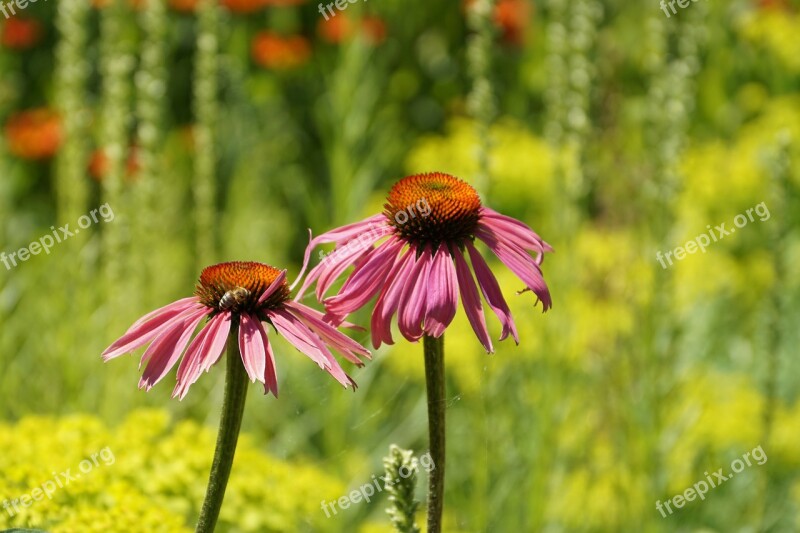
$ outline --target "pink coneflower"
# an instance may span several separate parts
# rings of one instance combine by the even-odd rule
[[[532,291],[542,303],[544,312],[551,307],[551,298],[540,268],[545,253],[553,249],[525,224],[483,206],[475,189],[460,179],[443,173],[430,173],[405,177],[392,187],[383,213],[312,238],[305,255],[304,272],[314,247],[323,243],[335,243],[337,248],[309,273],[300,290],[298,298],[316,281],[316,296],[321,300],[336,279],[351,265],[355,267],[338,294],[324,299],[328,319],[335,325],[378,295],[371,321],[373,347],[377,348],[383,343],[392,344],[391,319],[397,313],[400,333],[410,341],[417,341],[424,336],[440,338],[455,316],[460,292],[467,316],[479,340],[489,353],[494,352],[487,328],[478,288],[502,324],[501,341],[510,335],[519,343],[514,321],[494,275],[474,243],[476,238],[482,242],[524,282],[525,288],[521,292]]]
[[[238,343],[244,368],[250,380],[264,383],[266,391],[278,395],[275,361],[263,322],[270,324],[295,347],[309,357],[346,387],[356,384],[343,370],[331,353],[331,348],[335,349],[356,365],[364,365],[358,355],[370,358],[369,351],[322,320],[322,313],[290,300],[285,272],[257,262],[230,262],[207,267],[202,272],[194,296],[176,301],[143,317],[102,354],[107,361],[150,343],[142,358],[147,365],[138,387],[149,390],[171,370],[186,351],[178,369],[176,386],[173,395],[182,399],[203,371],[208,371],[220,358],[230,333],[238,328]],[[191,344],[190,339],[199,325],[208,319]]]

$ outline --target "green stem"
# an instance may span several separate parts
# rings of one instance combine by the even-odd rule
[[[442,529],[442,519],[444,503],[445,463],[445,413],[446,403],[444,359],[444,337],[435,338],[427,336],[423,337],[427,393],[430,452],[434,467],[430,472],[429,483],[427,533],[440,533]]]
[[[233,327],[227,341],[227,370],[223,405],[215,452],[205,499],[196,530],[197,533],[212,533],[216,525],[222,505],[233,462],[242,420],[247,391],[248,379],[242,362],[238,344],[238,327]]]

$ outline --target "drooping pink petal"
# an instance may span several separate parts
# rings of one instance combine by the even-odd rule
[[[326,317],[325,313],[318,311],[299,302],[295,302],[299,305],[303,306],[306,312],[311,314],[327,323],[329,325],[336,327],[355,330],[358,331],[366,331],[366,328],[350,322],[346,321],[343,322],[337,326],[334,326],[333,322]]]
[[[260,324],[260,321],[250,316],[249,313],[244,312],[240,314],[240,322],[238,335],[240,352],[243,364],[250,380],[254,382],[258,380],[263,381],[263,377],[265,372],[265,350],[262,338],[258,331],[256,324]]]
[[[375,349],[379,348],[382,342],[390,345],[394,344],[391,332],[391,319],[399,307],[400,299],[408,278],[412,274],[414,265],[411,261],[415,257],[416,253],[414,249],[410,248],[398,259],[387,277],[389,285],[383,290],[376,303],[371,319],[372,342]]]
[[[351,313],[364,305],[375,296],[382,286],[399,252],[404,247],[404,242],[395,238],[390,238],[378,247],[370,258],[357,268],[345,283],[339,294],[325,300],[324,304],[328,315],[334,318],[334,323],[338,323]]]
[[[215,365],[222,355],[231,331],[232,323],[232,315],[230,311],[226,311],[218,314],[211,320],[209,327],[213,327],[203,347],[203,352],[200,359],[200,371],[208,372],[213,365]]]
[[[275,279],[264,292],[259,298],[257,304],[260,305],[264,303],[270,296],[272,296],[279,287],[282,286],[285,281],[286,277],[286,270],[283,270]]]
[[[434,255],[429,276],[427,299],[427,309],[424,326],[425,334],[437,338],[441,336],[454,318],[458,307],[458,289],[455,269],[447,243],[442,243]]]
[[[369,351],[346,335],[345,335],[316,315],[314,310],[296,302],[285,302],[285,308],[294,315],[325,342],[334,348],[350,361],[359,366],[363,366],[363,362],[358,355],[371,359],[371,355]]]
[[[384,214],[378,214],[358,222],[338,228],[310,239],[310,243],[306,249],[304,256],[303,266],[296,280],[291,286],[292,291],[302,278],[308,266],[312,250],[321,244],[328,243],[344,244],[356,237],[364,235],[374,235],[373,243],[382,237],[390,233],[394,230],[388,223]]]
[[[183,319],[180,324],[162,333],[151,345],[143,356],[143,361],[147,361],[147,366],[139,383],[139,387],[149,390],[165,376],[175,365],[185,349],[192,335],[202,319],[207,315],[201,312]]]
[[[155,310],[137,320],[128,330],[129,332],[141,324],[165,312],[172,311],[178,309],[185,310],[191,308],[193,303],[199,303],[199,300],[197,296],[186,297],[161,308]]]
[[[297,329],[292,320],[288,319],[282,314],[277,313],[277,310],[269,310],[265,313],[279,334],[286,338],[289,343],[309,357],[321,368],[325,370],[329,369],[329,362],[319,350],[314,343],[309,342],[303,335],[298,334]]]
[[[173,328],[180,329],[186,326],[190,322],[208,316],[209,310],[203,306],[198,308],[184,311],[180,316],[169,323],[168,327],[164,327],[155,339],[157,340]],[[152,344],[144,353],[139,364],[140,369],[144,364],[148,363],[153,355],[157,353],[157,351],[151,350]]]
[[[261,381],[265,386],[265,393],[272,391],[277,398],[277,378],[274,357],[265,332],[259,319],[247,313],[242,313],[240,317],[239,344],[242,361],[246,371],[252,382]]]
[[[266,358],[265,363],[265,368],[263,381],[265,385],[265,394],[271,391],[276,398],[278,397],[278,390],[277,371],[274,356],[266,331],[259,320],[256,325],[259,333],[261,335],[264,346]]]
[[[481,216],[478,227],[483,226],[489,229],[498,235],[508,234],[515,238],[522,248],[537,252],[552,252],[553,248],[547,243],[535,232],[530,227],[518,220],[499,213],[485,206],[481,208]]]
[[[519,341],[515,324],[509,308],[504,297],[497,281],[486,262],[471,242],[467,241],[466,245],[478,283],[487,302],[497,316],[500,321],[502,326],[501,341],[508,337],[510,333],[518,345]]]
[[[469,321],[480,342],[489,354],[494,352],[490,336],[487,327],[479,293],[468,265],[460,250],[456,250],[454,254],[458,284],[465,311]]]
[[[356,269],[371,257],[374,252],[373,246],[379,240],[394,233],[393,227],[388,225],[381,225],[377,226],[371,226],[371,230],[351,239],[343,244],[339,244],[336,249],[325,257],[309,274],[303,284],[295,300],[300,301],[305,291],[317,280],[316,296],[320,300],[340,275],[351,266],[355,265]]]
[[[267,311],[267,315],[277,331],[289,341],[293,346],[316,362],[320,367],[325,370],[345,387],[355,384],[351,378],[345,373],[336,360],[318,336],[293,315],[284,309],[275,309]]]
[[[417,259],[412,271],[410,272],[403,289],[399,306],[399,328],[402,335],[408,340],[414,342],[418,341],[423,336],[423,326],[427,309],[427,302],[429,275],[432,263],[431,246],[427,245]]]
[[[322,300],[330,288],[339,276],[346,270],[358,262],[373,251],[372,247],[365,248],[358,246],[345,245],[345,246],[338,248],[326,256],[309,274],[301,287],[295,300],[299,302],[308,288],[316,281],[316,296],[318,300]]]
[[[532,290],[543,303],[543,312],[548,310],[552,304],[550,293],[542,274],[539,264],[523,249],[510,240],[502,240],[495,234],[479,227],[476,236],[484,242],[501,261],[525,283],[528,290]]]
[[[199,309],[206,309],[206,312],[211,312],[200,304],[197,298],[193,297],[175,302],[148,315],[148,319],[139,321],[133,326],[120,338],[107,348],[102,354],[104,362],[132,351],[148,343],[173,324],[173,322]]]
[[[216,362],[222,352],[222,347],[227,339],[230,328],[230,313],[221,313],[214,316],[200,332],[190,345],[185,356],[178,369],[176,386],[173,392],[173,397],[178,396],[181,400],[186,396],[191,385],[195,383],[204,370],[203,365],[209,361]],[[209,369],[214,363],[208,362]]]
[[[205,343],[213,329],[209,323],[205,326],[191,342],[179,366],[177,374],[177,382],[172,394],[172,398],[177,397],[181,400],[185,397],[188,392],[189,386],[195,382],[201,374],[200,365],[200,358],[204,354],[203,350]]]

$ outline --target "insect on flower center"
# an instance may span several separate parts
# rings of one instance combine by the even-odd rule
[[[230,311],[236,313],[245,311],[252,312],[258,309],[277,307],[288,299],[290,292],[286,281],[262,304],[258,306],[258,300],[265,291],[280,275],[281,271],[271,266],[255,262],[228,262],[207,267],[202,272],[195,292],[203,305],[221,311]]]
[[[387,198],[384,212],[390,224],[396,227],[399,233],[408,240],[423,244],[459,241],[473,237],[480,215],[481,201],[474,188],[460,179],[450,175],[437,172],[433,173],[413,175],[402,179],[393,186]]]

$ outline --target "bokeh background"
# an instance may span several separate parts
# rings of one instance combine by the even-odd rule
[[[556,248],[543,265],[555,306],[544,316],[504,266],[495,263],[520,331],[521,343],[499,342],[495,356],[485,355],[461,311],[446,336],[448,384],[447,532],[612,531],[785,532],[800,531],[800,360],[797,356],[800,292],[798,205],[800,143],[800,3],[787,0],[695,1],[667,17],[656,1],[585,0],[357,1],[326,22],[315,4],[301,0],[53,0],[34,3],[0,23],[0,251],[9,254],[107,203],[115,215],[13,268],[0,267],[0,499],[17,498],[107,446],[116,459],[16,514],[0,511],[0,527],[36,527],[55,532],[190,531],[199,511],[212,454],[224,372],[218,367],[199,381],[182,403],[170,398],[174,372],[149,393],[137,390],[138,356],[103,364],[99,354],[140,315],[191,293],[202,266],[227,260],[257,260],[288,269],[295,277],[309,235],[379,212],[389,185],[406,174],[438,169],[474,183],[491,207],[525,221]],[[302,355],[277,340],[280,400],[251,387],[240,447],[219,530],[233,532],[390,532],[385,496],[327,517],[320,506],[371,480],[392,442],[425,454],[427,438],[421,346],[404,342],[379,350],[366,369],[347,368],[361,386],[355,394],[343,390]],[[656,257],[763,202],[771,215],[664,269]],[[759,445],[768,458],[664,518],[655,502],[668,500]]]

